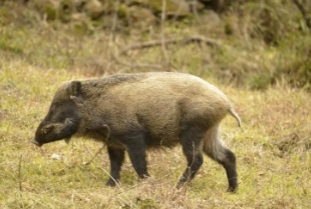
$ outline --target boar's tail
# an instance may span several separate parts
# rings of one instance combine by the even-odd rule
[[[237,120],[239,128],[240,127],[242,127],[241,119],[240,118],[233,108],[230,108],[228,111],[230,115],[231,115]]]

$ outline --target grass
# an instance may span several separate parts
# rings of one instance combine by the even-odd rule
[[[2,24],[0,28],[0,196],[0,208],[174,208],[308,208],[311,204],[310,194],[311,164],[311,118],[310,93],[302,89],[293,88],[281,79],[273,86],[265,85],[264,90],[258,91],[252,90],[252,85],[234,85],[236,70],[258,70],[263,66],[266,71],[277,69],[279,63],[288,63],[294,57],[290,52],[286,53],[283,60],[279,48],[267,47],[252,41],[250,49],[240,41],[222,40],[229,47],[222,49],[213,49],[207,46],[187,45],[182,47],[174,46],[167,49],[169,65],[160,65],[163,60],[161,48],[132,51],[128,57],[119,57],[123,64],[113,59],[113,53],[143,38],[135,36],[129,39],[119,36],[116,42],[112,43],[107,33],[98,31],[92,35],[78,36],[70,25],[60,26],[55,23],[40,27],[33,27],[34,22],[29,25]],[[143,181],[139,181],[128,159],[123,167],[121,184],[115,188],[107,188],[104,183],[108,180],[109,164],[107,153],[103,151],[93,159],[94,155],[101,149],[102,144],[83,138],[74,138],[68,146],[63,142],[56,142],[38,148],[30,143],[37,125],[46,114],[55,90],[63,81],[79,78],[126,72],[152,71],[147,67],[136,67],[142,63],[155,64],[163,66],[163,70],[187,72],[197,75],[213,83],[228,95],[234,104],[243,122],[243,128],[238,128],[234,119],[227,117],[222,124],[222,137],[237,156],[239,179],[239,191],[235,194],[226,194],[227,182],[224,170],[219,165],[207,158],[195,179],[188,185],[179,190],[174,188],[185,167],[186,163],[179,146],[172,150],[165,150],[148,153],[149,169],[152,177]],[[182,36],[190,31],[170,32],[172,36]],[[159,36],[146,34],[144,40],[153,39]],[[230,79],[220,79],[219,72]],[[56,153],[60,158],[54,159]]]
[[[21,62],[15,63],[13,71],[12,60],[8,62],[1,60],[5,67],[1,69],[0,77],[1,85],[1,119],[0,134],[1,140],[0,149],[1,155],[0,160],[1,178],[0,204],[2,208],[173,208],[281,208],[307,208],[311,203],[309,197],[310,193],[311,161],[310,151],[311,145],[310,137],[311,129],[309,125],[311,121],[310,95],[302,90],[294,90],[283,87],[270,88],[263,92],[240,89],[224,86],[218,83],[219,87],[233,100],[240,115],[243,120],[243,129],[237,128],[234,120],[229,117],[223,123],[223,137],[227,143],[237,155],[240,187],[237,194],[229,194],[225,192],[227,185],[224,170],[218,165],[207,158],[197,177],[191,184],[180,190],[174,188],[185,166],[185,160],[182,156],[179,146],[171,151],[148,152],[149,166],[152,177],[144,181],[138,181],[128,158],[122,172],[122,179],[120,187],[114,188],[108,188],[104,185],[108,177],[109,162],[106,152],[102,152],[88,165],[84,164],[90,161],[102,145],[86,139],[75,139],[67,146],[63,141],[46,145],[41,149],[32,145],[30,141],[41,118],[45,115],[53,93],[61,81],[84,76],[79,74],[56,70],[45,71],[28,66]],[[53,154],[61,155],[61,159],[57,160],[52,159]]]

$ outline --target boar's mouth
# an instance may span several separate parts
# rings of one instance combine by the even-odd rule
[[[57,141],[64,139],[67,143],[70,139],[77,131],[79,123],[79,120],[70,118],[67,118],[64,123],[53,123],[46,125],[40,125],[36,132],[35,138],[30,142],[40,147],[44,144],[45,144]]]
[[[44,142],[46,143],[40,143],[34,139],[30,142],[32,143],[38,146],[38,147],[42,147],[43,145],[44,144],[53,142],[55,141]],[[67,144],[70,142],[71,137],[66,138],[64,139]]]
[[[38,146],[39,147],[40,147],[44,144],[38,142],[34,139],[30,142]]]

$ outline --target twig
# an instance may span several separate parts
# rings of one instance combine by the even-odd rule
[[[86,166],[90,164],[95,158],[96,157],[98,156],[98,153],[99,155],[105,146],[105,144],[103,144],[103,145],[99,150],[91,159],[91,160],[83,164]]]
[[[121,186],[118,181],[117,181],[113,178],[109,172],[102,168],[99,168],[106,173],[115,183],[120,190],[121,188]]]
[[[161,47],[163,56],[165,60],[166,65],[167,64],[169,63],[169,59],[168,54],[166,49],[165,36],[165,27],[166,11],[166,0],[162,0],[162,6],[161,23]]]
[[[22,178],[21,169],[22,159],[22,155],[21,153],[19,160],[18,170],[18,174],[19,188],[20,192],[24,191],[23,190],[22,185]]]
[[[204,44],[209,45],[213,47],[216,46],[220,46],[221,44],[221,42],[214,39],[213,39],[206,37],[195,35],[187,37],[186,37],[181,40],[180,43],[182,44],[186,44],[190,42],[190,43],[193,42],[206,43]]]
[[[117,1],[115,1],[114,4],[114,12],[112,22],[113,20],[112,29],[111,27],[112,35],[112,41],[114,42],[116,37],[116,33],[118,18],[118,12],[119,4],[120,4],[119,0]]]
[[[304,7],[300,1],[298,0],[293,0],[293,1],[300,11],[304,19],[306,24],[309,29],[309,30],[311,34],[311,17],[309,17]]]
[[[145,63],[136,63],[136,64],[132,62],[129,63],[124,61],[120,60],[116,55],[112,54],[112,57],[116,63],[123,65],[127,67],[134,68],[151,68],[159,70],[163,69],[163,66],[161,65]]]
[[[189,2],[191,10],[191,11],[193,14],[198,24],[199,23],[201,26],[202,24],[202,22],[198,13],[198,9],[197,9],[198,7],[197,6],[198,2],[196,1],[191,1]]]
[[[124,55],[125,54],[129,51],[134,50],[148,48],[159,46],[162,46],[164,43],[167,47],[167,45],[174,44],[186,44],[194,42],[204,43],[213,47],[216,46],[220,46],[221,44],[221,42],[210,38],[201,36],[193,35],[194,36],[189,36],[182,39],[174,39],[158,40],[154,40],[141,43],[138,43],[125,48],[126,49],[121,50],[120,55]]]
[[[98,151],[91,159],[91,160],[83,164],[85,165],[89,165],[101,152],[104,148],[105,146],[105,142],[103,145]],[[105,141],[108,141],[108,139],[110,135],[110,129],[108,125],[104,125],[102,126],[108,129],[108,131]]]

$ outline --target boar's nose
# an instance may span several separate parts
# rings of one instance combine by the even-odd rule
[[[43,145],[41,144],[34,139],[30,142],[40,147]]]

